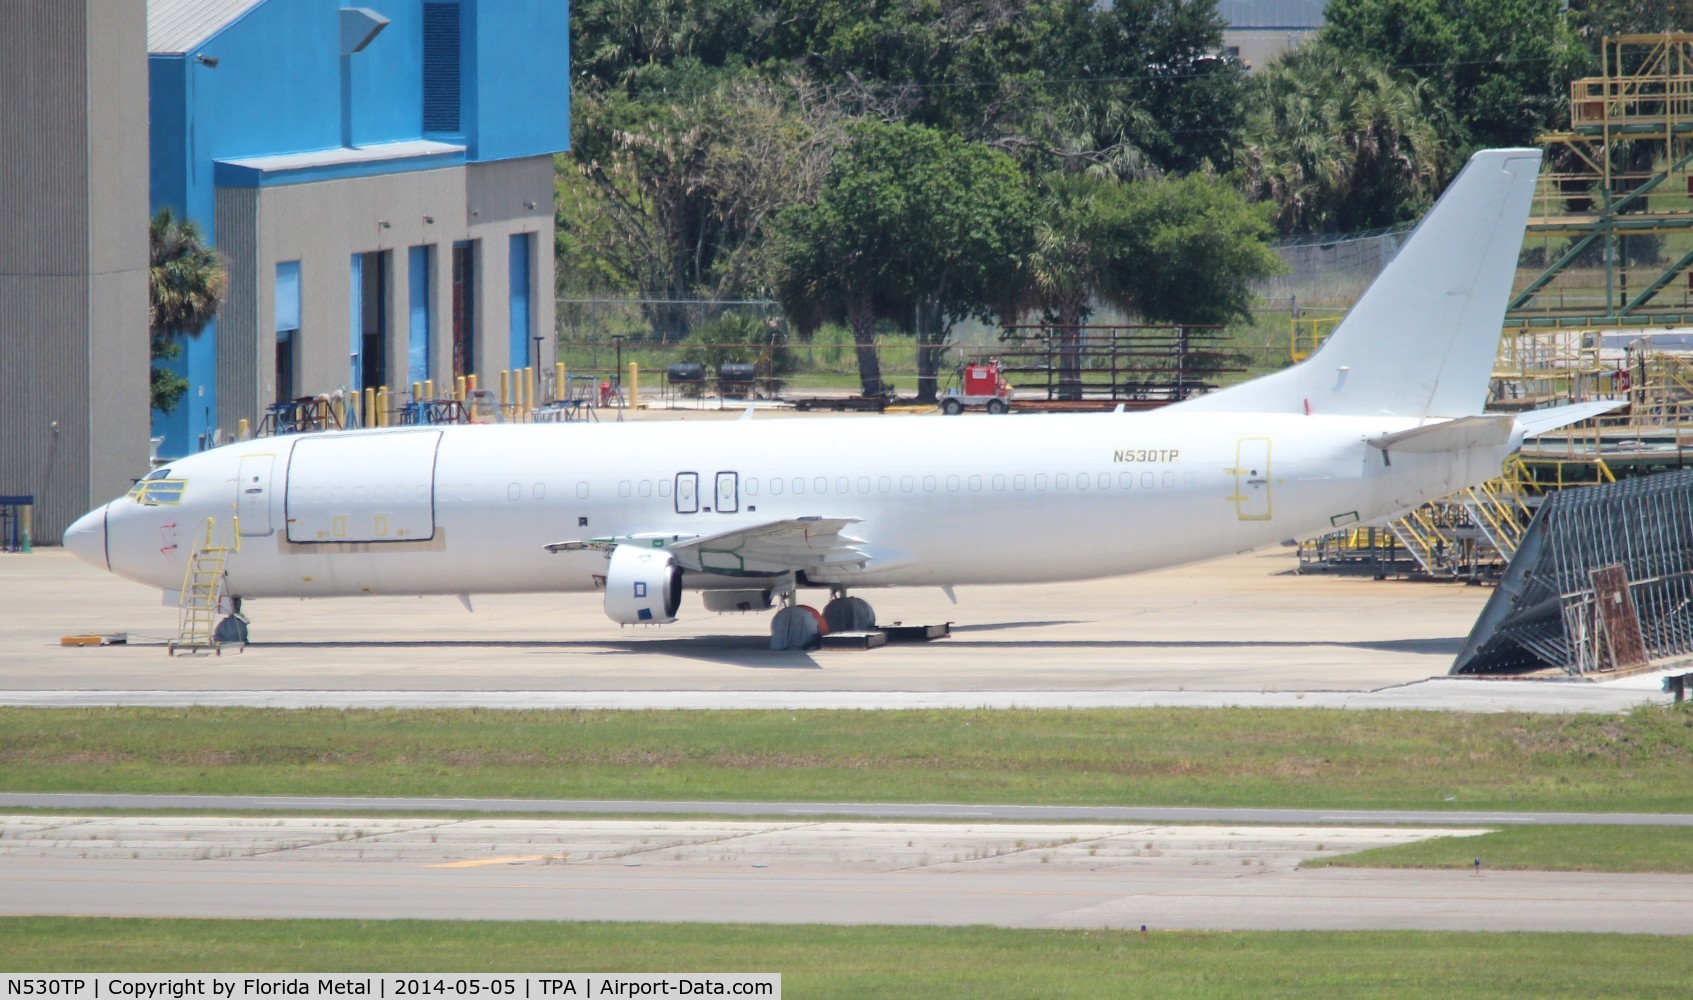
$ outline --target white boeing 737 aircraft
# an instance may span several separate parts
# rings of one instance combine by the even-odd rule
[[[1512,417],[1481,412],[1541,158],[1535,149],[1478,152],[1323,347],[1302,365],[1157,411],[967,419],[907,418],[420,427],[275,437],[240,442],[177,460],[68,528],[63,544],[85,560],[178,598],[190,552],[213,518],[217,537],[240,539],[227,561],[225,590],[236,612],[247,598],[601,591],[607,616],[622,625],[674,622],[685,589],[702,590],[708,611],[781,609],[772,625],[773,648],[809,644],[824,617],[832,628],[869,628],[875,617],[855,592],[875,587],[1026,583],[1101,578],[1244,551],[1389,515],[1493,477],[1524,437],[1597,414],[1615,404],[1579,404]],[[822,616],[795,603],[801,588],[826,588],[832,597]]]

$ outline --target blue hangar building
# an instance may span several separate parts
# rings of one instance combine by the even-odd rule
[[[204,334],[187,340],[177,368],[189,381],[188,393],[172,414],[152,414],[161,457],[174,457],[229,440],[243,417],[256,426],[270,404],[292,398],[433,380],[448,386],[456,376],[545,363],[553,347],[553,155],[569,148],[568,4],[554,0],[147,0],[150,204],[195,219],[228,265],[226,301]]]

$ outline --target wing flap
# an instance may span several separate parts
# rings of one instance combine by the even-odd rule
[[[808,516],[772,521],[706,535],[649,532],[551,543],[545,546],[548,551],[561,552],[590,550],[609,552],[620,544],[669,550],[683,568],[720,574],[764,576],[803,570],[864,566],[871,558],[862,541],[842,533],[858,518]]]

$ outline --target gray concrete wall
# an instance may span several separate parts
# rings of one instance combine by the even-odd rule
[[[407,372],[410,291],[409,252],[413,246],[431,246],[431,373],[438,395],[449,395],[452,386],[451,269],[453,243],[462,240],[477,240],[476,368],[482,388],[498,388],[498,372],[509,367],[509,236],[518,232],[535,233],[531,286],[532,327],[547,336],[541,355],[548,365],[553,355],[552,158],[536,158],[344,180],[217,191],[218,248],[230,265],[230,293],[217,325],[220,422],[227,439],[243,417],[256,429],[274,395],[274,305],[276,263],[301,261],[301,322],[296,393],[315,396],[349,386],[350,259],[354,253],[389,251],[386,359],[389,388],[399,393],[411,388]]]
[[[552,200],[554,167],[551,155],[472,165],[468,170],[467,223],[471,237],[481,242],[478,311],[478,370],[486,387],[497,387],[498,372],[509,366],[509,236],[519,233],[534,233],[531,261],[531,335],[542,333],[541,363],[549,367],[556,354]]]
[[[0,190],[0,367],[0,492],[36,495],[35,540],[54,543],[73,518],[122,491],[147,468],[147,136],[146,14],[144,0],[9,0],[0,7]]]
[[[431,366],[437,382],[450,379],[450,335],[442,332],[450,310],[450,246],[466,234],[456,223],[464,217],[465,169],[455,167],[373,177],[276,186],[260,189],[219,189],[217,197],[218,249],[230,261],[230,303],[220,316],[218,333],[220,422],[227,438],[244,417],[256,428],[274,395],[275,277],[277,262],[297,260],[301,263],[301,327],[297,347],[296,395],[318,395],[349,387],[350,262],[353,254],[390,250],[387,304],[387,361],[390,389],[406,389],[406,345],[409,334],[409,248],[434,244]]]

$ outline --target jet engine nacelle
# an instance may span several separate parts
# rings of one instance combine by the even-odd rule
[[[618,545],[613,549],[606,575],[604,609],[608,617],[621,624],[660,624],[674,622],[681,600],[681,571],[670,552],[631,545]]]

